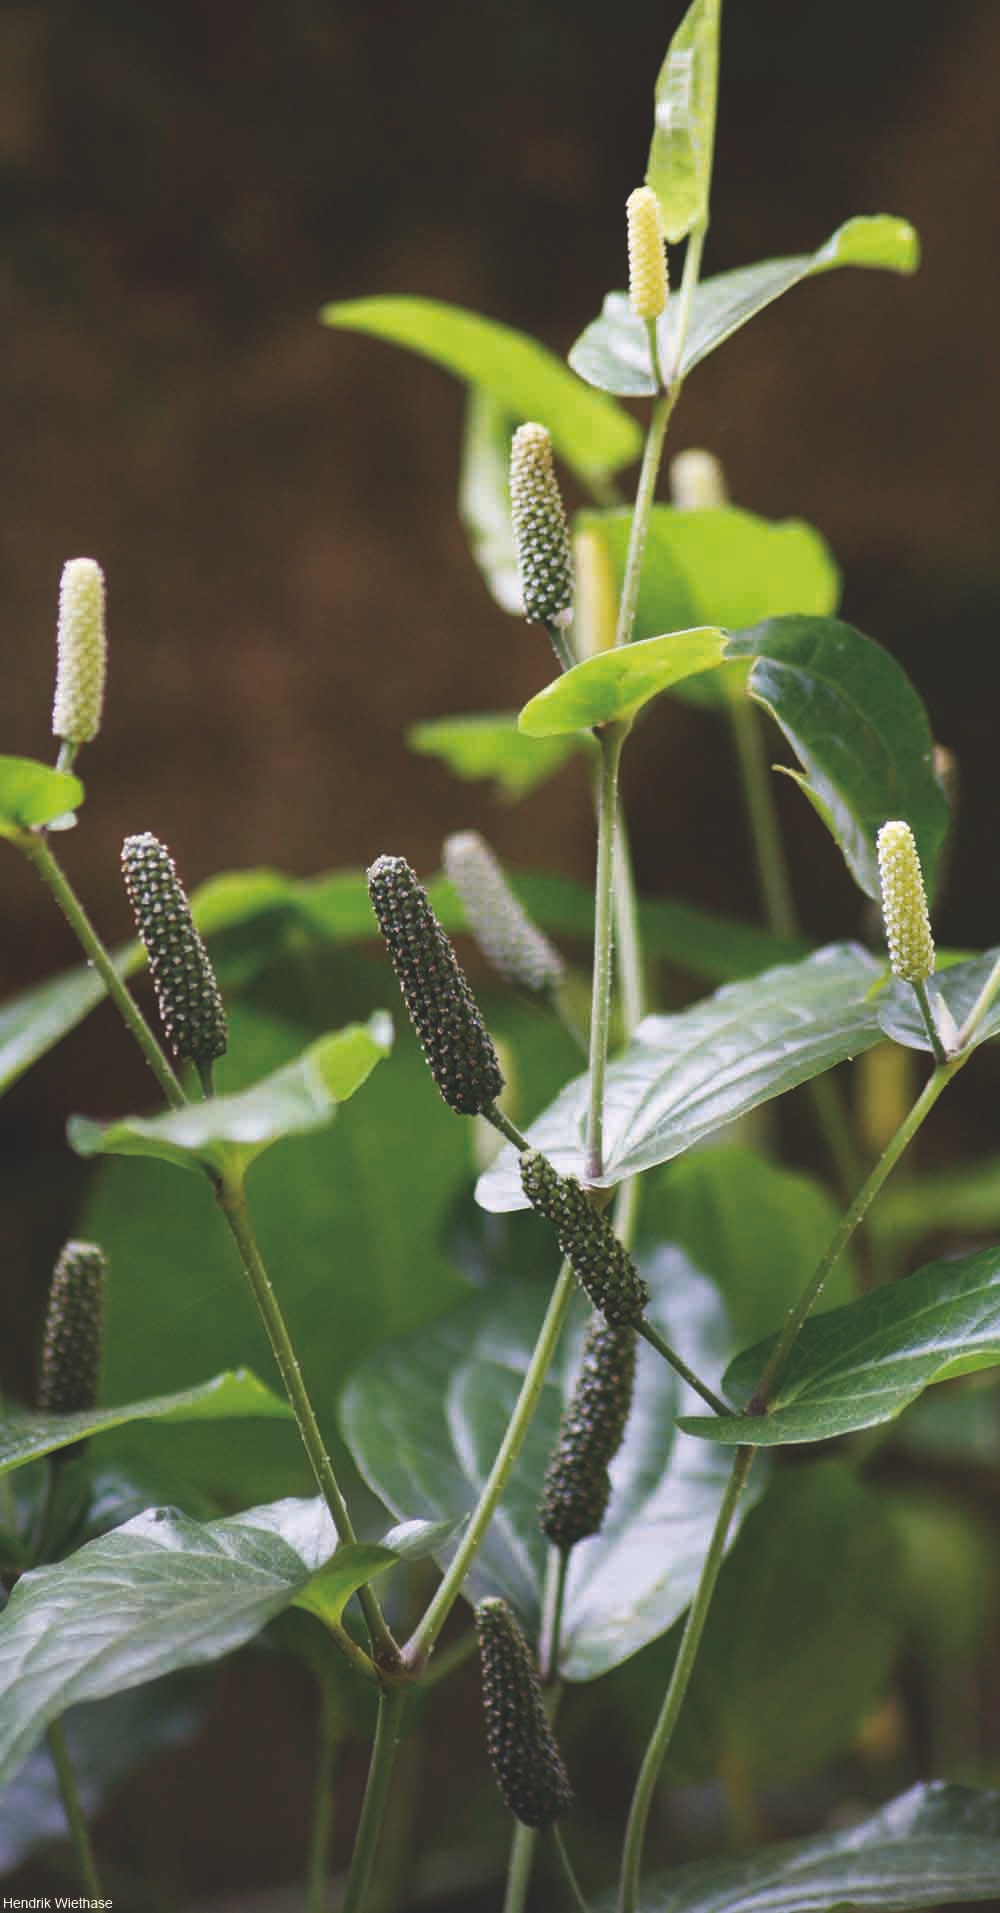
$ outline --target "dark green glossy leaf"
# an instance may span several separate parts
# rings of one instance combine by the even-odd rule
[[[695,227],[707,221],[716,113],[720,0],[694,0],[672,40],[656,82],[654,129],[645,178],[660,202],[666,238],[673,244],[685,238]]]
[[[959,1259],[932,1263],[903,1281],[876,1290],[805,1325],[766,1416],[687,1420],[687,1430],[716,1442],[770,1445],[824,1440],[890,1421],[932,1384],[1000,1363],[1000,1248]],[[748,1400],[762,1371],[769,1344],[742,1353],[726,1376],[725,1391],[735,1403]]]
[[[559,736],[634,716],[650,699],[681,680],[717,667],[726,655],[726,635],[716,627],[702,627],[694,630],[673,632],[600,653],[577,664],[538,693],[523,708],[518,719],[519,730],[533,739]]]
[[[47,1415],[8,1408],[0,1416],[0,1475],[81,1440],[136,1421],[180,1422],[259,1417],[287,1419],[291,1412],[286,1403],[246,1370],[220,1374],[205,1383],[170,1395],[68,1415]]]
[[[913,829],[929,891],[948,822],[947,804],[934,771],[932,736],[923,704],[903,670],[883,648],[841,621],[804,617],[782,617],[731,637],[726,655],[753,660],[747,687],[750,695],[770,712],[795,750],[803,769],[793,775],[840,847],[854,879],[869,898],[879,899],[879,884],[875,843],[879,827],[889,819],[905,819]]]
[[[341,1416],[351,1451],[370,1484],[394,1510],[418,1509],[430,1519],[459,1521],[469,1513],[484,1482],[518,1393],[547,1301],[545,1290],[509,1284],[472,1299],[406,1341],[384,1348],[355,1374],[345,1393]],[[728,1467],[703,1468],[693,1445],[677,1439],[674,1423],[680,1401],[695,1401],[664,1362],[640,1344],[636,1399],[622,1448],[611,1470],[614,1494],[603,1531],[572,1551],[564,1620],[565,1672],[570,1679],[593,1679],[663,1632],[690,1601],[728,1476]],[[550,1372],[518,1464],[467,1586],[471,1601],[496,1592],[510,1600],[530,1630],[538,1626],[548,1550],[536,1523],[542,1476],[576,1372],[583,1309],[576,1311],[575,1329]],[[714,1378],[728,1334],[717,1293],[678,1252],[667,1250],[643,1264],[655,1296],[650,1315],[703,1377]]]
[[[981,955],[936,971],[929,981],[928,987],[932,1000],[943,999],[947,1015],[941,1022],[947,1030],[947,1016],[959,1029],[974,1006],[1000,957],[1000,947],[994,947]],[[913,989],[909,984],[892,978],[880,1000],[880,1018],[885,1034],[906,1047],[930,1051],[931,1045]],[[1000,998],[998,994],[978,1025],[969,1043],[970,1051],[1000,1034]]]
[[[407,742],[414,751],[440,759],[463,781],[493,780],[497,795],[513,802],[524,796],[559,770],[568,760],[582,749],[593,748],[591,739],[565,735],[536,737],[521,732],[516,714],[502,713],[440,719],[417,724],[407,732]]]
[[[918,239],[908,222],[887,214],[849,219],[816,253],[772,260],[706,279],[696,288],[677,373],[681,378],[758,313],[807,278],[841,266],[877,267],[907,274],[915,270],[919,260]],[[627,292],[607,293],[601,315],[587,327],[569,353],[569,364],[589,384],[622,397],[652,396],[655,391],[646,325],[634,315]],[[660,362],[665,368],[676,365],[680,300],[673,297],[657,324]]]
[[[18,830],[25,830],[51,823],[76,809],[83,801],[84,791],[79,779],[31,759],[15,756],[1,756],[0,761],[0,835],[10,836]]]
[[[765,1850],[749,1857],[701,1862],[643,1881],[643,1913],[838,1913],[864,1908],[869,1913],[912,1913],[913,1909],[976,1900],[994,1901],[1000,1872],[1000,1797],[938,1782],[913,1788],[869,1818],[847,1830]],[[614,1894],[599,1898],[594,1913],[614,1913]]]
[[[482,388],[473,384],[468,389],[459,490],[459,513],[471,552],[492,597],[507,614],[524,617],[523,596],[512,528],[509,471],[512,436],[521,421]]]
[[[245,1166],[272,1144],[287,1137],[323,1127],[331,1120],[339,1103],[349,1098],[392,1047],[392,1024],[386,1012],[375,1012],[367,1025],[356,1024],[316,1040],[300,1056],[239,1095],[219,1096],[150,1118],[129,1117],[104,1126],[79,1117],[71,1119],[67,1132],[73,1146],[81,1156],[108,1155],[149,1156],[194,1169],[223,1169],[234,1157]]]
[[[735,1118],[874,1045],[882,1037],[876,1010],[867,995],[883,974],[879,964],[857,945],[830,945],[795,965],[782,965],[748,981],[732,984],[678,1015],[646,1017],[625,1053],[608,1067],[605,1106],[605,1187],[673,1158]],[[527,1132],[531,1143],[548,1155],[562,1173],[584,1174],[588,1081],[584,1075],[571,1083]],[[477,1198],[485,1209],[505,1210],[525,1207],[515,1151],[507,1145],[491,1169],[478,1181]]]
[[[535,419],[547,428],[560,455],[585,480],[607,476],[633,461],[642,447],[638,425],[617,406],[584,391],[559,358],[531,338],[511,328],[455,306],[421,298],[398,296],[378,296],[326,305],[319,316],[323,324],[382,338],[417,352],[439,364],[459,378],[484,390],[517,423]]]
[[[410,1520],[391,1530],[381,1543],[360,1543],[350,1546],[341,1546],[329,1561],[313,1575],[295,1601],[296,1606],[309,1612],[328,1626],[340,1625],[348,1601],[360,1586],[399,1561],[413,1561],[429,1558],[453,1536],[455,1524]]]

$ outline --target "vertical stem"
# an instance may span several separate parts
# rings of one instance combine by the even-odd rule
[[[406,1688],[389,1688],[381,1692],[375,1737],[364,1798],[347,1885],[340,1913],[362,1913],[365,1907],[399,1739],[401,1718],[406,1699]]]
[[[590,1035],[590,1080],[587,1137],[587,1177],[594,1182],[603,1174],[603,1107],[610,1024],[614,912],[613,889],[617,811],[617,777],[622,747],[628,730],[627,723],[610,724],[598,732],[601,757],[598,803],[598,829],[592,1007]]]
[[[524,1913],[536,1846],[538,1841],[538,1830],[526,1827],[518,1822],[515,1828],[508,1865],[506,1887],[502,1913]]]
[[[586,1903],[574,1873],[562,1835],[557,1823],[553,1823],[547,1830],[547,1835],[563,1877],[571,1903],[578,1913],[587,1913]]]
[[[241,1176],[238,1172],[222,1179],[216,1189],[217,1200],[240,1253],[242,1264],[267,1333],[278,1369],[318,1486],[328,1508],[340,1542],[351,1545],[356,1539],[348,1510],[333,1469],[274,1289],[260,1254],[249,1215]],[[398,1651],[371,1588],[364,1584],[358,1591],[376,1660],[382,1667],[398,1666]]]
[[[926,981],[917,981],[912,985],[936,1063],[940,1065],[947,1061],[947,1054],[938,1029],[928,991]]]
[[[623,1029],[626,1040],[630,1040],[645,1014],[645,990],[637,904],[625,818],[619,804],[614,867],[614,937],[617,955],[618,976]]]
[[[570,1556],[570,1550],[550,1548],[547,1563],[542,1622],[538,1654],[540,1678],[545,1685],[558,1680],[561,1654],[561,1638],[566,1586]]]
[[[653,405],[644,450],[632,519],[623,585],[614,645],[618,646],[630,642],[637,608],[643,555],[660,466],[665,435],[679,388],[658,395]]]
[[[335,1759],[339,1737],[336,1731],[334,1712],[321,1685],[319,1691],[320,1713],[312,1821],[306,1879],[305,1913],[323,1913],[327,1883],[332,1825],[332,1803]]]
[[[688,1617],[661,1712],[648,1745],[634,1791],[623,1854],[617,1913],[636,1913],[644,1837],[654,1791],[691,1676],[721,1565],[732,1520],[756,1451],[749,1447],[738,1450]]]
[[[95,1901],[103,1903],[103,1896],[87,1825],[83,1812],[61,1720],[57,1719],[50,1723],[47,1735],[50,1751],[55,1768],[61,1797],[80,1869],[82,1883],[88,1896]]]
[[[742,777],[755,858],[761,900],[766,920],[776,932],[790,938],[799,934],[800,927],[793,900],[761,728],[756,710],[741,689],[730,697],[729,708],[731,726]]]

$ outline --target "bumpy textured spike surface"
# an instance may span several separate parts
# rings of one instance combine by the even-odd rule
[[[164,1029],[174,1054],[205,1066],[226,1051],[227,1027],[223,1003],[209,955],[193,923],[188,900],[166,847],[149,832],[126,838],[122,853],[124,880],[140,937],[145,947]]]
[[[453,834],[444,842],[443,866],[461,900],[470,927],[482,951],[503,976],[537,993],[555,987],[565,975],[563,960],[555,948],[531,920],[513,892],[494,853],[479,832],[470,831]]]
[[[103,1337],[103,1295],[107,1259],[96,1244],[72,1240],[65,1244],[54,1269],[47,1308],[38,1394],[38,1408],[48,1414],[71,1414],[92,1409],[97,1402]],[[58,1451],[67,1457],[83,1444],[74,1444],[72,1449]]]
[[[912,983],[925,981],[934,970],[935,955],[922,872],[912,830],[905,821],[893,820],[884,824],[878,834],[877,849],[884,920],[892,970],[897,977]]]
[[[632,1401],[636,1366],[636,1334],[632,1327],[612,1325],[595,1311],[585,1339],[581,1367],[573,1393],[561,1423],[558,1439],[546,1471],[538,1524],[550,1543],[565,1551],[600,1530],[612,1490],[607,1469],[621,1445]]]
[[[545,1827],[568,1812],[573,1800],[571,1785],[544,1709],[541,1691],[528,1646],[514,1616],[503,1600],[493,1597],[481,1603],[476,1612],[489,1760],[503,1797],[513,1814],[527,1827]]]
[[[512,442],[510,473],[512,522],[526,618],[530,621],[547,621],[562,626],[570,623],[573,602],[573,570],[571,545],[567,521],[553,465],[552,443],[548,431],[538,423],[527,423],[518,428]]]
[[[665,310],[669,287],[661,212],[655,192],[646,186],[633,190],[626,201],[630,300],[634,313],[642,320],[655,319]]]
[[[554,1225],[561,1249],[594,1307],[613,1325],[637,1324],[650,1300],[648,1290],[635,1265],[604,1214],[593,1209],[577,1179],[560,1175],[540,1152],[531,1149],[520,1156],[521,1185],[533,1208]]]
[[[77,745],[93,740],[100,730],[106,669],[105,592],[103,572],[94,559],[78,558],[66,562],[61,575],[57,629],[57,670],[51,730],[55,736]]]
[[[381,856],[368,872],[369,895],[411,1018],[436,1085],[447,1104],[459,1114],[477,1115],[495,1101],[505,1084],[496,1052],[454,951],[433,912],[426,893],[403,857]]]

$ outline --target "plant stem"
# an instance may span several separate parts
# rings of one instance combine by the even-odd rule
[[[563,1262],[511,1419],[460,1545],[426,1613],[403,1650],[403,1664],[412,1670],[422,1668],[459,1593],[501,1498],[527,1432],[576,1287],[576,1280],[568,1262]]]
[[[18,833],[15,840],[33,864],[50,891],[107,990],[155,1076],[168,1102],[174,1107],[184,1106],[187,1100],[182,1086],[145,1019],[118,974],[111,957],[52,852],[46,835],[40,832],[24,831]]]
[[[552,620],[543,620],[546,632],[550,640],[558,662],[564,672],[569,671],[577,661],[573,654],[566,629]]]
[[[598,802],[598,844],[595,901],[595,923],[592,1006],[590,1034],[590,1077],[586,1156],[586,1172],[589,1180],[597,1181],[603,1172],[603,1108],[610,1025],[614,917],[613,904],[618,769],[623,745],[629,726],[618,722],[601,729],[598,734],[601,756]]]
[[[554,1823],[547,1829],[547,1836],[553,1848],[573,1905],[577,1909],[577,1913],[587,1913],[587,1905],[575,1876],[558,1824]]]
[[[545,1685],[558,1680],[561,1654],[561,1638],[566,1586],[570,1555],[570,1550],[550,1548],[548,1555],[543,1603],[543,1615],[538,1654],[540,1678]]]
[[[627,557],[615,637],[615,647],[630,643],[637,609],[643,555],[659,472],[667,426],[679,392],[679,386],[656,397],[653,403],[633,511]]]
[[[756,1451],[750,1447],[738,1449],[694,1596],[662,1708],[643,1760],[632,1800],[624,1848],[617,1913],[636,1913],[642,1852],[648,1817],[656,1784],[689,1683],[724,1554],[730,1527]]]
[[[483,1109],[482,1114],[485,1120],[515,1146],[519,1155],[532,1148],[530,1142],[497,1104],[493,1103]]]
[[[940,1065],[947,1061],[947,1054],[938,1029],[927,987],[926,981],[915,981],[912,985],[936,1063]]]
[[[717,1415],[732,1416],[734,1409],[711,1390],[694,1372],[652,1324],[644,1317],[636,1326],[637,1333],[664,1359]]]
[[[614,931],[623,1032],[626,1042],[632,1038],[645,1013],[645,989],[637,904],[626,823],[622,808],[619,803],[614,864]]]
[[[86,1821],[82,1808],[61,1719],[56,1719],[50,1723],[47,1733],[49,1748],[56,1772],[60,1794],[80,1869],[82,1883],[88,1896],[97,1901],[104,1899]]]
[[[328,1873],[332,1822],[332,1808],[335,1758],[339,1740],[333,1710],[321,1687],[319,1691],[320,1715],[312,1822],[306,1880],[305,1913],[323,1913]]]
[[[365,1907],[398,1744],[401,1718],[406,1699],[406,1688],[396,1687],[381,1691],[377,1723],[363,1804],[356,1837],[346,1889],[339,1913],[362,1913]]]
[[[678,395],[680,387],[680,367],[689,327],[692,301],[699,280],[702,254],[707,231],[707,217],[693,229],[688,238],[680,289],[677,296],[678,316],[673,345],[673,364],[666,382]]]
[[[998,959],[966,1020],[960,1028],[958,1041],[960,1049],[965,1049],[1000,989],[1000,959]]]
[[[763,1412],[772,1396],[799,1333],[816,1302],[829,1275],[886,1179],[964,1059],[958,1057],[936,1069],[906,1117],[896,1131],[839,1224],[829,1245],[801,1297],[789,1316],[753,1395],[744,1412],[749,1415]]]
[[[249,1214],[241,1175],[238,1171],[221,1178],[216,1187],[217,1200],[237,1246],[255,1300],[315,1478],[341,1543],[352,1544],[356,1538],[347,1508],[326,1449],[282,1312],[258,1247]],[[399,1668],[399,1654],[371,1588],[364,1584],[358,1591],[376,1662],[383,1669]]]
[[[760,895],[765,918],[775,932],[791,939],[799,934],[800,928],[791,890],[761,726],[755,709],[741,688],[729,697],[729,713],[734,743],[741,773],[757,872]]]
[[[524,1913],[539,1830],[526,1827],[517,1821],[511,1848],[502,1913]]]

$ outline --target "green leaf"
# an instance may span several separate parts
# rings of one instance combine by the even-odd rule
[[[124,1691],[175,1670],[217,1660],[247,1642],[301,1593],[312,1575],[334,1552],[335,1536],[325,1504],[318,1500],[285,1500],[218,1521],[199,1522],[172,1508],[150,1509],[60,1563],[32,1571],[20,1578],[0,1619],[0,1787],[17,1771],[50,1721],[74,1704]]]
[[[905,819],[913,828],[928,889],[932,891],[936,864],[948,821],[947,804],[933,767],[933,741],[924,706],[909,679],[890,654],[852,627],[837,620],[807,617],[781,617],[729,638],[727,657],[752,659],[748,693],[769,711],[798,755],[803,772],[791,772],[840,847],[854,879],[867,896],[877,900],[880,894],[875,843],[879,828],[887,819]]]
[[[84,1019],[105,996],[105,985],[89,966],[63,973],[19,995],[0,1009],[0,1091],[5,1090]],[[145,959],[139,946],[131,945],[117,959],[120,974],[127,975]]]
[[[523,596],[512,526],[509,471],[512,436],[520,421],[482,388],[474,384],[468,389],[459,490],[459,513],[472,555],[495,602],[508,614],[524,618]]]
[[[497,796],[516,802],[554,774],[577,752],[594,748],[591,740],[572,736],[540,737],[525,735],[519,728],[516,714],[499,713],[433,720],[415,725],[407,732],[407,742],[414,751],[439,759],[463,781],[493,780]]]
[[[1000,1364],[1000,1249],[992,1248],[962,1259],[932,1263],[904,1280],[874,1291],[805,1325],[766,1416],[688,1419],[683,1425],[690,1432],[719,1443],[773,1445],[824,1440],[891,1421],[933,1383]],[[766,1361],[770,1343],[741,1353],[725,1378],[724,1390],[735,1403],[749,1399]]]
[[[340,1547],[330,1560],[313,1575],[295,1601],[295,1605],[311,1613],[328,1626],[340,1626],[347,1602],[359,1587],[401,1560],[410,1561],[428,1558],[454,1534],[454,1524],[412,1520],[392,1529],[381,1543],[362,1543]]]
[[[378,296],[326,305],[319,315],[322,324],[382,338],[415,351],[486,392],[517,423],[532,419],[549,430],[556,450],[583,480],[606,477],[635,460],[642,446],[639,426],[616,406],[583,390],[558,357],[523,333],[460,308],[428,299],[400,296]]]
[[[314,1041],[300,1056],[241,1094],[216,1097],[150,1118],[128,1117],[105,1126],[77,1116],[67,1125],[70,1142],[80,1155],[150,1156],[188,1168],[222,1170],[234,1155],[245,1166],[274,1142],[327,1125],[340,1103],[350,1097],[392,1046],[392,1024],[386,1012],[375,1012],[366,1025],[355,1024]]]
[[[726,634],[713,626],[654,637],[600,653],[577,664],[538,693],[523,708],[518,719],[519,729],[531,738],[558,736],[634,716],[654,696],[685,678],[717,667],[726,658]]]
[[[915,1787],[864,1821],[843,1831],[766,1849],[756,1855],[695,1863],[643,1881],[643,1913],[812,1913],[816,1910],[866,1909],[870,1913],[913,1913],[913,1909],[976,1900],[995,1901],[1000,1861],[1000,1797],[938,1782]],[[595,1913],[614,1913],[615,1894],[605,1894],[596,1903]]]
[[[251,1417],[288,1418],[291,1412],[286,1403],[248,1371],[243,1369],[219,1374],[210,1381],[170,1395],[67,1415],[46,1415],[8,1408],[0,1414],[0,1475],[76,1442],[135,1421],[163,1420],[169,1423]]]
[[[688,328],[678,370],[681,379],[755,315],[802,281],[839,266],[877,267],[909,275],[919,263],[919,240],[907,221],[888,215],[853,218],[840,227],[815,253],[772,260],[706,279],[694,291]],[[589,384],[619,396],[652,396],[655,392],[646,324],[633,313],[627,292],[607,293],[601,315],[587,327],[569,353],[569,364]],[[674,365],[680,300],[672,297],[657,324],[661,365]]]
[[[750,1516],[720,1577],[670,1756],[671,1775],[688,1781],[739,1772],[748,1786],[771,1786],[800,1780],[851,1745],[864,1719],[882,1699],[903,1640],[902,1561],[890,1510],[881,1495],[857,1480],[846,1464],[828,1462],[778,1476]]]
[[[604,1131],[605,1173],[597,1182],[605,1188],[678,1155],[725,1124],[874,1045],[882,1037],[876,1009],[866,998],[883,971],[867,952],[855,945],[829,945],[797,964],[779,966],[745,982],[734,983],[677,1015],[646,1017],[623,1055],[611,1063],[607,1072]],[[543,1151],[561,1172],[584,1176],[588,1077],[572,1081],[527,1132],[531,1145]],[[485,1209],[501,1211],[526,1207],[514,1149],[508,1145],[478,1182],[477,1199]]]
[[[646,183],[658,194],[666,238],[672,244],[684,239],[695,227],[707,223],[716,113],[720,0],[694,0],[670,44],[656,82],[654,130],[647,166]]]
[[[1000,958],[1000,947],[994,947],[981,955],[936,971],[927,984],[931,998],[942,998],[956,1025],[961,1028]],[[931,1046],[912,986],[897,979],[891,979],[880,1000],[880,1019],[885,1034],[894,1041],[909,1048],[930,1051]],[[975,1030],[968,1047],[970,1053],[986,1041],[1000,1035],[1000,999],[995,999]]]
[[[544,1289],[509,1283],[470,1299],[406,1341],[383,1348],[354,1375],[342,1401],[342,1423],[353,1454],[369,1484],[394,1511],[419,1509],[428,1519],[458,1521],[469,1513],[487,1476],[522,1381],[547,1301]],[[728,1468],[705,1469],[692,1445],[676,1438],[675,1419],[681,1401],[696,1401],[665,1363],[640,1343],[635,1403],[622,1448],[612,1467],[613,1496],[603,1531],[572,1550],[563,1627],[566,1677],[584,1681],[608,1670],[664,1631],[689,1603],[727,1481]],[[516,1470],[467,1584],[467,1599],[502,1593],[531,1630],[539,1621],[548,1550],[536,1521],[543,1473],[575,1375],[585,1310],[581,1308],[548,1376]],[[642,1265],[654,1293],[651,1316],[704,1378],[716,1376],[728,1333],[717,1293],[677,1251],[664,1250]]]
[[[78,778],[31,759],[15,756],[1,756],[0,761],[0,835],[10,836],[17,832],[48,824],[74,810],[83,802],[84,789]]]

